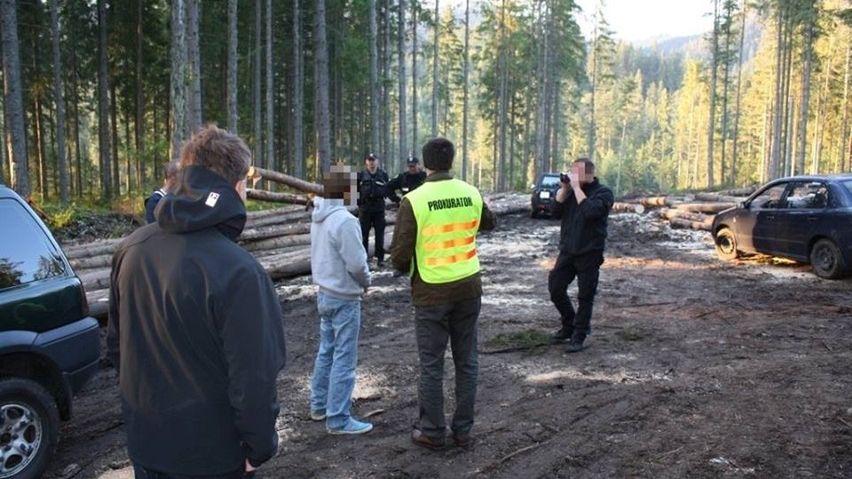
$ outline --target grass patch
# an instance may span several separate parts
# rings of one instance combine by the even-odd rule
[[[550,334],[542,331],[533,329],[518,332],[499,334],[485,342],[486,350],[493,352],[506,351],[527,350],[532,353],[542,352],[550,343]]]

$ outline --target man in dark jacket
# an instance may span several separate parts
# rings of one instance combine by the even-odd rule
[[[594,164],[586,158],[580,158],[573,163],[571,171],[562,175],[561,188],[557,194],[553,209],[553,217],[561,220],[559,253],[555,266],[549,274],[548,285],[551,299],[561,316],[562,327],[552,338],[555,344],[570,340],[567,348],[568,353],[582,351],[585,338],[590,332],[590,322],[594,297],[596,293],[607,233],[607,218],[614,202],[613,192],[601,184],[594,175],[595,169]],[[576,313],[567,294],[567,288],[576,276],[578,283],[578,308]]]
[[[423,184],[427,176],[425,171],[421,171],[419,167],[419,160],[415,157],[409,157],[407,161],[407,171],[400,174],[388,183],[388,198],[398,205],[402,199],[397,194],[397,190],[404,196],[418,187]]]
[[[178,186],[161,200],[156,223],[138,229],[122,242],[112,260],[108,345],[110,357],[119,370],[120,395],[128,440],[127,447],[137,478],[176,477],[238,478],[249,474],[277,452],[278,438],[275,425],[279,410],[276,379],[286,360],[281,306],[270,279],[255,259],[234,242],[246,224],[245,179],[251,153],[239,137],[211,125],[199,131],[183,146]]]
[[[375,256],[377,260],[377,267],[382,268],[384,259],[384,232],[386,224],[385,217],[385,198],[387,194],[387,184],[389,180],[387,173],[378,166],[379,160],[372,152],[365,157],[365,169],[358,174],[358,196],[359,218],[362,234],[363,245],[369,257],[369,234],[371,229],[375,229]]]

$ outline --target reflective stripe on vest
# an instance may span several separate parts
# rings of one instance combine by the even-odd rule
[[[418,229],[415,248],[416,265],[421,278],[425,283],[438,284],[448,283],[471,276],[480,270],[475,238],[478,231],[483,205],[481,196],[477,189],[460,180],[451,179],[427,182],[406,195],[412,206]]]

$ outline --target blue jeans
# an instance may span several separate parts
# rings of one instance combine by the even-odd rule
[[[317,296],[318,311],[320,318],[320,340],[311,383],[311,410],[326,410],[326,426],[335,429],[343,427],[350,418],[351,396],[354,387],[356,374],[358,337],[361,319],[361,304],[359,300],[342,300],[321,292]]]

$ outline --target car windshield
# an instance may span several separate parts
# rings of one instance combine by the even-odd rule
[[[541,183],[541,188],[548,188],[558,186],[560,182],[559,176],[553,175],[542,176]]]

